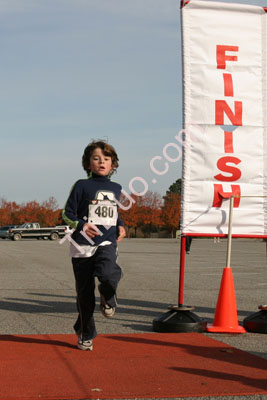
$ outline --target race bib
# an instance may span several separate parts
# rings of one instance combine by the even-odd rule
[[[93,200],[89,205],[89,215],[88,222],[95,225],[114,226],[118,225],[117,224],[117,205],[113,202],[105,200]]]

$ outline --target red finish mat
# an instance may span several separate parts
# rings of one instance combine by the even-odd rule
[[[0,400],[81,399],[160,398],[171,397],[267,394],[267,360],[254,356],[198,333],[149,333],[128,335],[124,334],[110,335],[99,335],[94,341],[94,351],[83,351],[76,349],[76,335],[4,335],[0,336]]]

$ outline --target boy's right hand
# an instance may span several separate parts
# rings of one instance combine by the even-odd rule
[[[83,231],[85,232],[88,237],[92,238],[99,235],[99,234],[95,229],[95,227],[87,223],[85,223],[83,227]]]

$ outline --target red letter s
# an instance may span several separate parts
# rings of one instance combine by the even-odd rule
[[[217,161],[217,165],[218,169],[224,172],[233,174],[232,175],[232,176],[227,177],[221,174],[214,176],[215,179],[221,181],[230,182],[238,180],[241,176],[241,170],[233,166],[228,165],[227,163],[233,163],[237,165],[241,162],[241,160],[235,157],[230,156],[226,156],[221,158]]]

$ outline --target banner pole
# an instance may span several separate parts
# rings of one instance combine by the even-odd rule
[[[178,304],[180,306],[184,305],[183,304],[184,290],[184,285],[185,265],[185,258],[186,236],[181,236],[180,249],[180,266],[179,285]]]
[[[226,267],[226,268],[230,268],[231,256],[232,238],[232,226],[233,212],[233,208],[234,196],[231,196],[230,199],[229,208],[229,212],[228,231],[228,235],[227,248]]]

